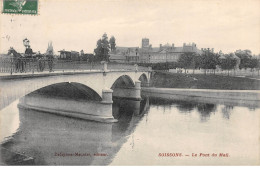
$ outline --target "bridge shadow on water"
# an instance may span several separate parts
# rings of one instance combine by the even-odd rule
[[[29,109],[19,108],[20,125],[18,131],[9,140],[2,144],[2,152],[1,150],[2,163],[9,165],[23,165],[27,164],[36,165],[107,165],[112,162],[113,158],[127,140],[137,125],[149,108],[149,100],[145,98],[140,101],[121,99],[113,99],[113,116],[119,121],[116,123],[106,123],[83,120],[61,116]]]

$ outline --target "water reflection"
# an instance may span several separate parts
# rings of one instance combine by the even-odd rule
[[[216,106],[213,104],[198,104],[197,107],[198,112],[199,110],[201,122],[205,122],[205,121],[209,120],[209,119],[212,114],[212,113],[216,111]]]
[[[129,136],[138,123],[143,117],[144,114],[148,111],[149,107],[149,98],[145,98],[141,101],[130,100],[118,99],[113,99],[113,114],[114,118],[118,119],[118,123],[114,123],[112,126],[112,141],[114,142],[120,140],[122,137]]]
[[[254,150],[259,149],[259,117],[260,109],[256,108],[253,112],[246,107],[225,105],[221,104],[213,104],[205,102],[183,101],[174,100],[155,97],[149,97],[150,109],[148,113],[149,121],[141,120],[135,130],[131,138],[123,145],[110,165],[118,165],[122,164],[127,165],[250,165],[256,165],[259,158],[259,153]],[[190,153],[227,153],[231,156],[227,158],[193,158]],[[158,157],[158,153],[169,153],[167,152],[182,153],[190,156],[180,158]],[[246,149],[241,150],[241,146]]]
[[[2,143],[1,147],[12,152],[19,153],[33,158],[33,164],[42,165],[106,165],[110,164],[115,165],[133,165],[141,163],[143,165],[151,163],[160,164],[173,164],[179,162],[167,161],[159,161],[155,159],[158,152],[165,151],[191,152],[204,151],[214,152],[219,151],[230,151],[234,155],[241,156],[236,152],[232,152],[233,148],[250,147],[254,148],[254,142],[258,140],[258,135],[254,133],[258,126],[254,124],[257,120],[259,111],[257,108],[249,110],[243,107],[180,100],[174,100],[155,97],[143,97],[143,101],[139,101],[120,99],[113,99],[113,114],[114,118],[118,119],[118,123],[104,123],[75,119],[27,109],[15,108],[13,104],[11,109],[16,109],[19,113],[14,111],[15,115],[10,115],[5,111],[1,111],[1,122],[13,124],[15,123],[17,127],[9,127],[5,125],[8,130],[4,140],[0,140]],[[16,164],[15,154],[11,156],[7,156],[2,150],[1,155],[0,164]],[[248,150],[245,154],[253,154],[255,151]],[[247,128],[246,131],[240,132],[241,128]],[[250,138],[248,138],[249,134],[245,132],[250,132]],[[131,159],[126,161],[123,159]],[[134,162],[136,164],[128,164]]]
[[[196,107],[197,103],[193,102],[177,100],[168,99],[155,97],[150,97],[150,100],[151,104],[159,106],[163,106],[172,105],[172,106],[177,108],[180,112],[180,113],[184,113],[192,111],[195,107]],[[169,106],[169,109],[171,109],[171,106]]]
[[[133,131],[138,122],[142,119],[143,114],[148,107],[147,101],[149,100],[145,99],[141,101],[143,102],[130,100],[114,100],[113,109],[113,114],[119,121],[116,123],[109,123],[111,124],[76,119],[64,117],[37,111],[19,108],[19,112],[20,122],[19,131],[15,133],[11,139],[2,144],[3,147],[13,152],[17,152],[24,153],[34,158],[34,163],[38,165],[59,165],[63,164],[70,165],[101,165],[109,164],[122,145]],[[88,154],[91,156],[70,156],[70,154],[78,154],[82,154],[83,155]],[[10,159],[5,159],[2,156],[4,163],[10,162]],[[103,154],[107,156],[94,156],[94,154]],[[61,156],[67,154],[69,156]],[[10,163],[15,164],[15,161]]]
[[[233,110],[233,106],[224,106],[222,109],[223,118],[228,119],[230,119],[230,116]]]
[[[204,122],[208,120],[212,114],[216,111],[217,105],[213,104],[205,103],[201,103],[189,101],[177,100],[168,99],[155,97],[150,97],[150,103],[153,105],[159,106],[163,106],[164,108],[168,106],[170,110],[172,108],[177,108],[179,113],[182,114],[189,114],[195,110],[197,110],[198,111],[200,116],[201,122]]]

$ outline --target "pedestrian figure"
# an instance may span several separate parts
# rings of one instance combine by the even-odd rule
[[[26,48],[25,53],[25,58],[21,60],[23,61],[21,62],[22,64],[22,68],[23,70],[21,71],[25,72],[26,71],[27,61],[30,61],[32,58],[33,52],[31,48],[30,49],[30,45],[29,44]],[[29,65],[28,67],[30,67],[30,62]]]
[[[48,64],[49,68],[49,72],[53,72],[53,55],[47,55]]]
[[[45,65],[45,61],[43,57],[44,56],[40,57],[39,62],[39,68],[41,72],[44,71]]]
[[[26,62],[25,64],[25,59],[24,59],[21,57],[19,57],[18,60],[19,65],[19,69],[21,73],[25,72],[25,68]]]
[[[28,46],[25,51],[25,57],[28,58],[32,58],[33,51],[32,50],[30,47],[31,46]]]
[[[50,42],[49,44],[48,42],[48,47],[46,53],[46,55],[48,63],[49,68],[49,72],[53,72],[53,67],[54,53],[52,45],[52,42]]]
[[[15,71],[15,73],[19,72],[19,58],[18,57],[14,57]]]
[[[40,50],[36,56],[38,64],[37,66],[37,70],[40,72],[42,72],[44,69],[45,63],[43,55],[40,53]]]

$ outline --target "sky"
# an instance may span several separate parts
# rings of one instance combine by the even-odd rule
[[[233,52],[239,49],[250,49],[253,54],[260,54],[260,0],[101,0],[39,0],[39,14],[35,16],[29,15],[20,15],[0,14],[0,32],[1,36],[0,47],[0,53],[7,53],[10,46],[14,47],[18,52],[25,52],[22,40],[28,38],[34,52],[40,51],[41,53],[45,53],[47,48],[48,42],[52,41],[55,53],[62,49],[79,51],[83,49],[85,53],[93,53],[97,41],[106,32],[109,38],[113,35],[116,39],[117,46],[141,46],[141,39],[145,37],[150,39],[150,43],[154,47],[158,47],[160,44],[173,43],[177,46],[181,46],[185,43],[190,43],[195,42],[198,48],[214,48],[216,52],[220,50],[225,53]]]

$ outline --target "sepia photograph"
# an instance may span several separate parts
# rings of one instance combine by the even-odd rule
[[[260,166],[260,0],[0,0],[1,5],[0,24],[0,166]]]

